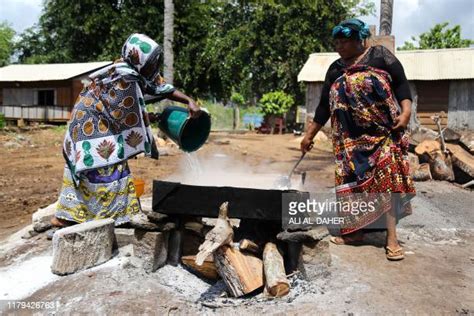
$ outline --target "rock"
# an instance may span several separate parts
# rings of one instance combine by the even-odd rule
[[[182,235],[183,235],[181,231],[177,229],[175,229],[170,232],[168,244],[168,255],[167,262],[172,265],[176,266],[179,264],[181,256],[182,250]]]
[[[98,265],[107,261],[112,257],[112,251],[115,240],[114,229],[114,219],[102,219],[100,220],[92,221],[60,229],[53,236],[53,262],[51,268],[52,272],[59,275],[66,275]]]
[[[20,237],[23,239],[29,239],[38,235],[39,235],[39,232],[38,232],[34,230],[29,230],[22,236]]]
[[[35,231],[40,233],[48,230],[52,227],[51,223],[51,219],[53,218],[56,211],[57,202],[56,204],[56,202],[46,207],[38,209],[32,216],[32,220],[33,228]]]
[[[164,222],[168,220],[169,216],[165,214],[157,213],[159,212],[154,212],[152,208],[152,199],[153,198],[150,197],[146,198],[141,198],[140,201],[142,212],[147,216],[148,220],[155,223]]]
[[[168,232],[151,232],[137,229],[135,232],[135,240],[133,250],[134,256],[143,260],[142,266],[146,272],[150,273],[155,271],[160,268],[166,264],[168,249]]]
[[[46,231],[52,228],[52,224],[48,222],[38,222],[33,225],[33,228],[36,232],[41,233]]]
[[[148,217],[144,213],[140,213],[133,216],[130,221],[130,225],[134,228],[150,231],[168,231],[174,229],[176,226],[176,224],[171,222],[161,222],[155,223],[150,221]]]
[[[114,233],[115,231],[115,236],[118,249],[119,248],[132,244],[135,242],[135,229],[125,228],[115,228]]]
[[[284,241],[299,242],[316,242],[321,240],[330,234],[325,226],[318,226],[308,230],[289,231],[285,231],[281,232],[277,235],[277,239]]]
[[[301,257],[303,268],[304,269],[303,274],[307,280],[313,280],[322,276],[328,273],[328,269],[332,262],[331,255],[329,249],[329,241],[315,241],[313,242],[304,242],[301,251]]]

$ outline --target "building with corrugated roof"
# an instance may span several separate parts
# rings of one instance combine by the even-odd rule
[[[111,64],[113,62],[90,62],[85,63],[45,64],[16,64],[0,68],[0,113],[4,113],[6,120],[17,120],[22,119],[26,121],[59,122],[63,122],[68,120],[73,106],[78,95],[85,85],[89,83],[88,75],[96,70]]]
[[[416,103],[418,121],[423,125],[432,128],[436,126],[431,118],[433,114],[438,114],[442,111],[447,114],[442,120],[442,126],[448,126],[455,129],[474,129],[474,48],[463,48],[459,49],[420,50],[408,51],[396,51],[395,54],[402,64],[411,87],[413,98]],[[306,102],[306,108],[308,119],[312,119],[320,98],[322,87],[327,70],[332,63],[340,57],[337,53],[316,53],[310,55],[298,76],[298,80],[307,83]]]

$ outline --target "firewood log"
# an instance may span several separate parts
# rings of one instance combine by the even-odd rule
[[[265,281],[265,287],[267,292],[272,296],[279,297],[284,296],[288,294],[290,289],[289,282],[286,276],[283,259],[276,246],[274,243],[267,243],[264,248],[263,254],[263,258]]]
[[[260,249],[258,245],[252,241],[247,239],[242,239],[239,244],[239,250],[251,252],[255,254],[259,254],[260,253]]]
[[[219,278],[215,264],[212,256],[207,257],[204,261],[202,265],[197,265],[195,261],[195,256],[191,255],[192,256],[185,256],[181,257],[181,260],[184,265],[188,267],[192,270],[206,278],[211,280],[215,280]]]
[[[214,251],[214,261],[217,271],[224,281],[230,293],[236,298],[254,291],[264,285],[263,278],[263,265],[262,260],[248,253],[243,253],[239,250],[228,246],[223,246]]]

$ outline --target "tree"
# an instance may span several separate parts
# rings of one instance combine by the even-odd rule
[[[82,62],[104,60],[114,60],[120,56],[121,47],[128,36],[135,32],[146,34],[158,42],[164,42],[164,13],[165,1],[174,4],[173,61],[173,80],[175,84],[189,94],[201,98],[212,98],[227,102],[233,91],[238,91],[253,104],[266,92],[280,90],[292,95],[298,104],[304,102],[304,85],[297,82],[297,75],[311,53],[332,50],[331,29],[342,20],[361,14],[369,14],[374,5],[367,0],[273,0],[269,1],[249,0],[224,1],[220,0],[85,0],[78,1],[59,0],[44,1],[43,13],[37,26],[24,32],[17,46],[17,54],[20,62]],[[166,27],[166,35],[168,39],[168,31],[173,29]]]
[[[164,0],[164,62],[164,73],[163,73],[165,81],[171,84],[173,83],[174,73],[173,63],[174,61],[173,47],[174,33],[174,12],[175,12],[173,0]]]
[[[0,67],[2,67],[8,64],[10,60],[10,57],[13,51],[13,38],[15,34],[14,30],[13,30],[7,22],[1,22],[0,25]]]
[[[461,39],[461,27],[457,25],[450,29],[448,27],[449,22],[444,22],[446,23],[437,24],[431,29],[427,32],[421,34],[418,39],[412,36],[412,42],[419,42],[417,47],[415,43],[409,42],[405,42],[403,46],[397,49],[404,50],[427,49],[459,48],[468,47],[474,43],[474,41],[467,39]]]
[[[282,91],[273,91],[275,92],[270,92],[263,95],[259,102],[259,106],[264,114],[270,115],[281,116],[288,112],[288,111],[294,104],[294,99],[289,95]]]

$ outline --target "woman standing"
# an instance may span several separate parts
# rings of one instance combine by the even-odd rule
[[[411,112],[411,93],[402,65],[390,51],[382,46],[366,47],[363,42],[371,35],[368,26],[359,19],[351,19],[342,22],[333,29],[332,35],[335,41],[335,47],[341,58],[332,63],[327,72],[319,105],[316,110],[314,119],[301,143],[301,150],[305,152],[311,150],[311,142],[321,128],[331,118],[333,148],[335,156],[336,170],[335,174],[336,194],[338,198],[370,193],[379,194],[375,210],[368,212],[342,214],[344,222],[341,227],[341,237],[332,237],[331,242],[340,245],[363,241],[363,229],[374,223],[384,221],[384,226],[387,230],[386,255],[388,260],[400,260],[404,258],[404,252],[397,240],[396,225],[398,219],[411,213],[409,201],[415,191],[409,172],[407,156],[408,140],[404,131],[409,121]]]
[[[161,47],[153,40],[142,34],[132,34],[126,41],[122,48],[121,59],[113,64],[90,75],[91,83],[78,95],[63,145],[63,154],[66,161],[63,180],[63,185],[57,205],[57,211],[52,221],[54,226],[64,226],[102,218],[113,218],[116,225],[128,222],[131,216],[140,211],[140,206],[127,162],[127,160],[141,153],[156,159],[158,154],[150,126],[150,119],[154,120],[154,115],[149,116],[146,110],[143,95],[145,93],[187,104],[191,117],[199,116],[200,110],[193,100],[162,80],[159,74]]]

